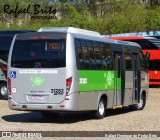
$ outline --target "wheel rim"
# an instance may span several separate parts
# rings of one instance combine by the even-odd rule
[[[2,86],[1,89],[1,95],[3,96],[7,95],[7,87],[6,86]]]
[[[103,102],[100,102],[99,105],[99,114],[102,116],[104,113],[104,106]]]
[[[141,108],[142,107],[144,102],[142,97],[140,100],[140,103],[138,104],[138,108]]]

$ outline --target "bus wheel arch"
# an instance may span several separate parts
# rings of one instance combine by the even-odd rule
[[[99,99],[98,101],[97,108],[97,109],[94,114],[95,119],[103,119],[104,118],[107,106],[107,95],[106,94],[102,94]]]
[[[138,104],[132,105],[129,106],[130,109],[135,111],[136,110],[143,110],[146,104],[146,99],[147,97],[146,92],[147,91],[143,90],[140,95],[140,102]]]
[[[0,84],[0,98],[3,99],[7,99],[8,98],[7,91],[7,82],[5,81],[1,81]]]
[[[144,106],[145,107],[147,95],[146,96],[146,91],[144,89],[141,93],[140,99],[140,103],[138,105],[138,110],[143,110]]]
[[[108,99],[106,94],[102,94],[99,100],[102,98],[104,100],[105,104],[105,108],[107,108],[107,99]]]

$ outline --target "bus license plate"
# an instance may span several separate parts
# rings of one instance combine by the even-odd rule
[[[32,100],[43,100],[43,96],[41,95],[32,95]]]

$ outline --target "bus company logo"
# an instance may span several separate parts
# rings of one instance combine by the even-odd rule
[[[14,7],[12,7],[8,4],[5,4],[4,6],[3,13],[6,14],[12,15],[13,14],[16,19],[21,13],[21,15],[24,14],[29,14],[31,17],[31,19],[57,19],[56,12],[57,14],[57,11],[52,5],[43,7],[39,4],[30,5],[30,4],[24,8],[25,7],[21,8],[23,7],[18,4]],[[47,16],[44,15],[46,14]]]
[[[80,78],[79,81],[80,84],[87,84],[87,78]]]
[[[111,86],[114,81],[114,73],[113,73],[110,71],[107,72],[109,73],[104,73],[104,77],[106,80],[105,88],[108,88],[106,87]]]
[[[31,77],[30,80],[32,83],[32,87],[39,86],[45,82],[45,79],[41,77],[38,76],[34,78]]]

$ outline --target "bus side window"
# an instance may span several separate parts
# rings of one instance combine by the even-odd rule
[[[78,55],[77,53],[78,56],[79,66],[78,68],[80,69],[84,69],[84,64],[83,57],[82,48],[80,44],[80,41],[78,40],[76,40],[76,46]]]
[[[105,69],[113,69],[113,64],[112,53],[111,52],[110,45],[105,43],[104,46],[104,48],[102,54],[102,68]]]
[[[81,39],[81,44],[83,57],[84,65],[84,69],[90,69],[89,58],[89,56],[87,46],[86,41],[82,40]]]
[[[107,63],[106,58],[107,58],[106,54],[105,49],[106,48],[102,47],[100,49],[102,56],[102,69],[107,69]]]
[[[125,47],[123,48],[124,52],[125,65],[125,69],[128,70],[132,70],[132,62],[131,55],[130,51],[128,47]]]
[[[97,69],[102,69],[102,65],[101,56],[100,52],[99,43],[95,42],[93,42],[94,53],[97,67]]]
[[[96,69],[96,63],[94,55],[93,47],[92,46],[92,42],[88,41],[87,44],[89,56],[90,68],[91,69]]]

